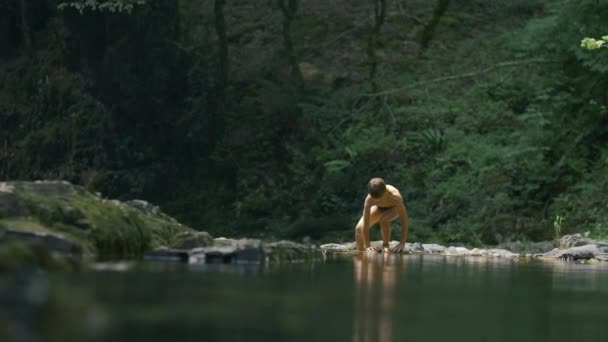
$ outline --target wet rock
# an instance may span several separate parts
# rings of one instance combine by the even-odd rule
[[[244,245],[238,246],[234,245],[230,246],[226,245],[224,246],[214,246],[194,249],[190,251],[191,255],[191,262],[222,263],[259,263],[263,261],[263,254],[260,245]]]
[[[190,259],[190,253],[187,251],[170,249],[161,247],[161,248],[151,251],[144,253],[144,260],[149,261],[167,261],[188,263]]]
[[[424,250],[425,253],[432,254],[440,254],[445,252],[447,248],[444,246],[436,244],[422,244],[422,246]]]
[[[190,251],[190,262],[195,262],[216,263],[230,263],[236,261],[237,255],[237,248],[233,247],[229,247],[209,247],[197,248]]]
[[[370,247],[372,247],[378,251],[381,251],[383,246],[383,241],[379,240],[381,241],[371,241],[370,243]],[[399,242],[393,241],[392,240],[393,244],[395,244]],[[389,241],[389,246],[392,246],[390,242]]]
[[[324,244],[319,247],[324,250],[339,251],[348,251],[350,250],[348,246],[341,244],[334,243],[330,243],[328,244]]]
[[[594,244],[595,245],[608,246],[608,242],[604,241],[599,241],[583,236],[580,234],[575,234],[571,235],[565,235],[560,239],[558,244],[560,249],[566,249],[572,247],[576,247]]]
[[[401,252],[401,254],[412,254],[416,252],[415,248],[414,250],[414,245],[411,243],[405,243]],[[393,247],[398,244],[398,242],[393,245],[390,246]],[[421,253],[420,251],[417,252]]]
[[[595,259],[601,260],[608,251],[608,246],[602,246],[594,244],[590,244],[588,245],[573,247],[565,249],[559,249],[557,248],[549,252],[538,255],[538,257],[545,258],[549,258],[567,260]]]
[[[596,254],[595,257],[597,260],[602,261],[608,261],[608,253],[599,253],[601,254]]]
[[[0,182],[0,192],[9,193],[10,193],[14,192],[15,188],[14,185],[6,182]]]
[[[125,272],[131,270],[136,264],[136,263],[128,261],[123,261],[119,262],[109,262],[95,263],[92,267],[93,270],[98,271]]]
[[[445,251],[445,255],[454,256],[464,256],[468,254],[469,252],[470,251],[466,248],[464,247],[460,247],[450,246],[452,247],[448,247]]]
[[[424,252],[424,250],[423,246],[419,243],[405,243],[403,248],[402,253],[420,253]],[[381,252],[383,248],[383,241],[379,240],[381,241],[374,241],[370,242],[370,246],[373,247],[376,251]],[[389,242],[389,248],[390,248],[394,247],[399,244],[399,241],[394,240]],[[355,243],[352,249],[356,251],[356,243]]]
[[[488,252],[488,254],[495,257],[514,258],[520,257],[519,256],[519,254],[511,252],[511,251],[504,249],[490,249],[486,251]]]
[[[537,253],[533,255],[536,258],[557,258],[557,254],[560,250],[559,248],[555,248],[545,253]]]
[[[13,230],[3,225],[0,225],[0,243],[19,242],[29,247],[44,248],[50,251],[58,252],[68,254],[80,254],[82,251],[80,247],[67,239],[62,235],[53,233]]]
[[[302,244],[286,240],[270,243],[266,243],[256,239],[238,239],[216,238],[214,241],[214,246],[219,247],[224,247],[233,248],[235,251],[232,262],[241,263],[255,263],[268,261],[275,262],[285,262],[307,260],[319,258],[323,256],[322,251],[313,245],[307,244]]]
[[[483,249],[474,248],[467,253],[468,256],[488,256],[489,254],[489,252],[487,250]]]
[[[425,251],[424,248],[421,243],[417,242],[411,244],[411,250],[414,252],[421,253]]]
[[[263,247],[261,240],[255,239],[230,239],[221,237],[212,240],[213,244],[206,247],[192,249],[190,252],[192,257],[191,262],[224,263],[259,263],[264,260]]]
[[[214,241],[210,234],[206,232],[193,232],[188,231],[180,233],[176,237],[176,241],[174,247],[178,249],[191,249],[210,246],[212,245]]]
[[[262,242],[258,239],[251,239],[247,238],[239,239],[230,239],[222,237],[214,239],[214,246],[230,246],[234,247],[238,249],[257,249],[261,248]]]
[[[347,243],[343,244],[347,249],[351,251],[355,251],[357,250],[357,246],[356,242],[350,242],[352,243]]]

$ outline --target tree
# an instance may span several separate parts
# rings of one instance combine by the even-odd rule
[[[420,53],[427,49],[430,43],[433,38],[435,31],[442,17],[446,11],[449,5],[450,0],[438,0],[433,11],[433,14],[430,21],[424,26],[420,39]]]
[[[220,107],[224,105],[225,101],[226,89],[228,83],[229,71],[229,58],[228,43],[224,13],[225,0],[215,0],[214,8],[215,20],[215,28],[218,39],[218,64],[217,87],[217,94],[218,92],[217,100]]]
[[[368,37],[367,48],[367,53],[369,68],[369,80],[372,88],[372,92],[376,92],[378,88],[375,78],[376,78],[377,68],[378,62],[376,52],[378,44],[378,37],[386,17],[387,0],[374,0],[374,6],[373,10],[374,20]]]
[[[28,0],[19,0],[18,6],[20,15],[19,14],[19,19],[20,27],[23,39],[23,42],[26,48],[31,48],[32,44],[32,33],[30,25],[30,5]]]
[[[297,13],[299,6],[299,0],[277,0],[280,8],[283,14],[282,33],[285,52],[287,56],[291,71],[292,76],[294,76],[299,84],[302,82],[302,76],[300,68],[298,64],[296,55],[291,34],[291,25]]]

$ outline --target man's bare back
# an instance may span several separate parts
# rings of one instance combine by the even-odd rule
[[[407,238],[408,226],[408,216],[404,201],[398,189],[391,185],[385,184],[381,178],[373,178],[368,185],[368,192],[364,204],[363,214],[356,227],[356,233],[357,249],[361,251],[374,249],[370,247],[370,227],[377,223],[380,224],[383,243],[383,251],[398,252],[402,251]],[[390,233],[390,222],[399,217],[400,219],[402,228],[401,233],[400,243],[389,250]]]

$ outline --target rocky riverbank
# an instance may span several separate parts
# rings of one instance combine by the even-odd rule
[[[164,213],[157,207],[141,200],[123,202],[104,198],[81,187],[62,181],[38,181],[34,182],[0,182],[0,270],[31,266],[56,269],[71,269],[83,267],[92,262],[103,260],[169,260],[185,262],[276,262],[306,260],[322,257],[322,252],[313,245],[282,241],[269,243],[250,239],[237,240],[221,238],[215,239],[208,234],[184,225]]]
[[[549,241],[534,243],[522,244],[510,243],[511,250],[499,247],[495,248],[476,248],[470,249],[460,246],[444,246],[436,244],[406,243],[403,253],[408,254],[422,254],[452,256],[519,258],[535,258],[579,261],[577,260],[594,261],[608,261],[608,242],[595,240],[578,234],[572,235],[565,235],[555,242]],[[337,244],[333,243],[321,245],[320,248],[326,252],[337,253],[357,253],[355,243],[341,244]],[[379,251],[381,251],[382,241],[375,241],[370,244]],[[391,247],[397,244],[397,241],[391,241]]]
[[[240,239],[214,238],[209,234],[184,225],[164,213],[157,207],[141,200],[122,202],[104,198],[81,187],[62,181],[40,181],[36,182],[0,182],[0,270],[21,268],[27,265],[51,269],[76,269],[101,260],[126,260],[169,261],[188,263],[248,263],[291,262],[323,259],[327,253],[340,254],[357,253],[355,243],[340,244],[335,243],[318,246],[309,243],[303,244],[290,241],[267,242],[255,239]],[[537,243],[511,243],[493,248],[466,248],[462,246],[444,246],[436,244],[407,243],[404,253],[470,257],[533,258],[572,260],[591,260],[608,261],[608,242],[598,241],[577,234],[565,236],[556,242],[549,241]],[[376,241],[371,244],[380,251],[381,241]]]

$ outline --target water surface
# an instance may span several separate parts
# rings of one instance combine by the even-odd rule
[[[68,340],[139,341],[369,341],[608,341],[608,264],[585,265],[563,262],[525,262],[487,258],[423,256],[400,256],[369,253],[352,257],[330,258],[324,262],[276,266],[242,265],[191,265],[149,264],[124,272],[104,271],[69,274],[22,276],[25,292],[21,305],[17,299],[19,291],[8,291],[18,277],[0,277],[0,287],[4,296],[3,311],[9,337],[21,336],[21,340],[63,341]],[[46,304],[32,304],[31,295],[42,291]],[[31,309],[17,315],[10,310],[11,306]]]

